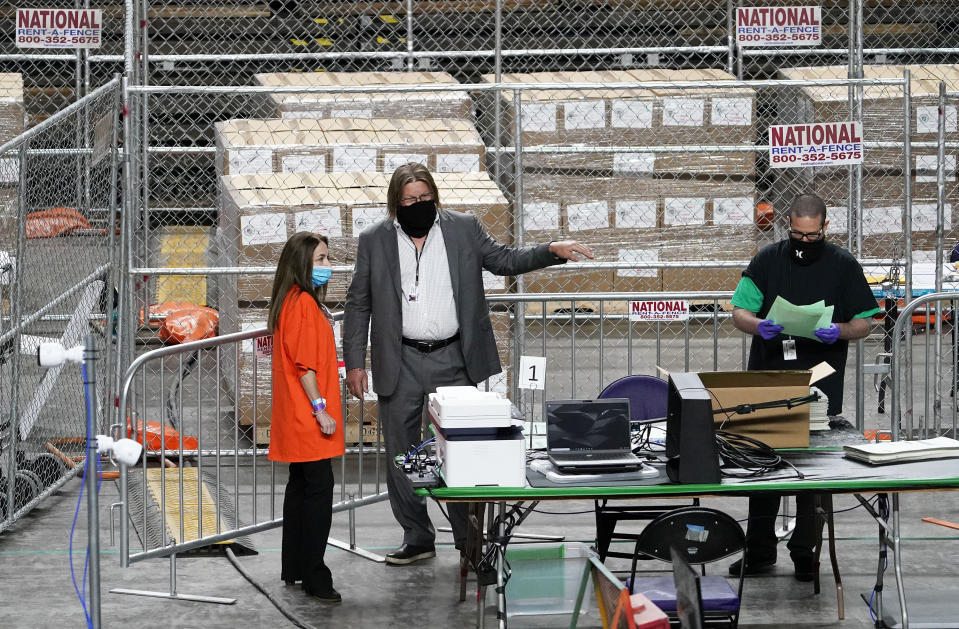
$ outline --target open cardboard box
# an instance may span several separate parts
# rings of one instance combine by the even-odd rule
[[[723,372],[702,372],[698,374],[702,383],[711,392],[713,410],[732,409],[742,404],[753,404],[808,396],[812,384],[834,372],[825,362],[810,370]],[[715,415],[716,428],[754,438],[774,448],[809,447],[809,404],[803,404],[790,409],[784,407],[758,410],[742,415],[731,412],[729,416],[719,413]]]

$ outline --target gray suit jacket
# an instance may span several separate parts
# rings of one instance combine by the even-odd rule
[[[343,351],[346,369],[364,368],[368,333],[370,341],[374,392],[387,397],[395,390],[399,372],[402,331],[401,286],[396,228],[392,220],[383,220],[360,234],[354,273],[348,292],[343,325]],[[516,275],[566,261],[549,252],[547,244],[521,248],[511,248],[496,242],[488,236],[475,216],[439,210],[439,221],[446,247],[459,327],[461,345],[469,378],[476,384],[501,371],[482,280],[482,268],[498,275]]]

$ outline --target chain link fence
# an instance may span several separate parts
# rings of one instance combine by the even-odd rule
[[[743,264],[763,245],[783,237],[781,217],[797,190],[816,190],[830,203],[830,232],[867,263],[870,276],[911,280],[911,272],[931,247],[929,166],[938,164],[928,130],[928,81],[952,76],[953,2],[929,2],[908,6],[847,0],[822,2],[822,44],[815,47],[739,47],[734,36],[740,3],[729,1],[662,2],[505,0],[386,2],[225,2],[216,3],[103,5],[104,45],[93,54],[19,50],[8,42],[0,54],[0,69],[20,75],[23,125],[4,138],[20,133],[108,78],[125,62],[128,71],[125,234],[122,250],[129,262],[123,285],[124,367],[141,347],[161,342],[162,304],[187,302],[218,309],[221,333],[261,325],[276,254],[288,235],[302,228],[328,233],[337,270],[328,297],[334,308],[343,300],[358,232],[383,214],[385,177],[401,161],[424,161],[438,175],[444,206],[476,213],[494,238],[517,245],[570,236],[595,246],[600,263],[571,272],[544,271],[521,278],[487,278],[489,293],[711,292],[732,290]],[[513,369],[522,349],[584,332],[592,320],[626,319],[627,301],[563,300],[495,306],[502,362]],[[776,169],[766,159],[769,126],[862,119],[866,135],[866,162],[859,168]],[[703,298],[689,324],[602,327],[628,348],[633,337],[655,339],[655,360],[629,364],[630,370],[706,368],[714,361],[676,351],[690,338],[739,338],[726,319],[727,303]],[[904,184],[904,116],[903,63],[919,75],[912,80],[911,197]],[[83,199],[92,182],[81,159],[70,175],[43,187],[44,195],[71,184]],[[368,442],[376,405],[370,400],[349,410],[357,425],[357,443]],[[607,374],[602,368],[568,386],[577,395],[599,391]],[[93,117],[73,130],[75,147],[92,134]],[[243,370],[231,386],[240,415]],[[849,75],[865,76],[866,84],[842,83]],[[603,354],[597,346],[592,360],[602,366]],[[735,78],[765,81],[733,84]]]
[[[37,363],[38,343],[57,340],[69,348],[82,344],[86,335],[94,334],[100,352],[91,376],[100,384],[94,405],[98,431],[105,430],[105,400],[111,400],[114,348],[113,288],[117,283],[115,253],[118,229],[117,144],[120,86],[116,79],[0,147],[0,291],[2,295],[0,389],[4,411],[0,428],[0,530],[4,529],[81,469],[86,443],[85,401],[80,370],[71,365],[42,370]]]

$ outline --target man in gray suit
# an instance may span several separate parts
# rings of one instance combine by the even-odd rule
[[[475,216],[441,210],[438,191],[430,172],[420,164],[410,163],[395,169],[387,194],[388,218],[360,233],[354,274],[347,297],[343,330],[343,349],[349,391],[360,398],[368,388],[365,363],[368,334],[370,340],[373,389],[376,393],[388,460],[387,484],[393,513],[405,532],[401,547],[385,556],[389,564],[402,565],[435,556],[435,532],[427,513],[426,500],[415,496],[411,485],[403,472],[392,464],[394,458],[419,444],[422,438],[422,415],[425,397],[439,386],[474,385],[501,371],[482,280],[483,268],[497,275],[515,275],[576,259],[578,254],[593,258],[591,249],[572,240],[513,249],[491,240]],[[450,503],[449,509],[456,547],[463,551],[466,537],[466,505]]]

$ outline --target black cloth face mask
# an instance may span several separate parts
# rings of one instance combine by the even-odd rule
[[[397,211],[397,220],[405,233],[412,238],[420,238],[426,236],[435,221],[437,212],[435,201],[431,200],[419,201],[408,206],[400,206]]]
[[[820,258],[825,248],[825,236],[813,241],[800,240],[790,237],[789,242],[790,256],[793,262],[801,266],[807,266],[812,264]]]

